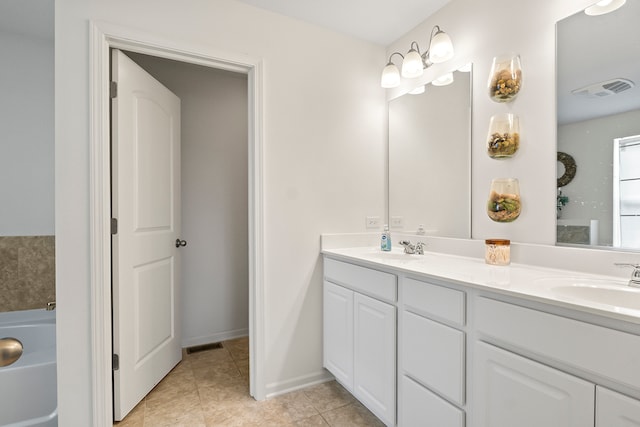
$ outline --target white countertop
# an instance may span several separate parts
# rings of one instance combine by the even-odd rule
[[[628,287],[628,281],[618,277],[581,273],[565,270],[513,263],[507,266],[495,266],[486,264],[484,259],[452,255],[425,251],[425,255],[407,255],[399,248],[395,248],[390,252],[383,252],[377,247],[365,246],[347,248],[323,249],[322,253],[331,258],[360,264],[365,266],[432,278],[456,282],[465,286],[497,292],[530,300],[542,302],[638,324],[640,324],[640,310],[633,309],[570,296],[560,291],[576,284],[581,287],[605,287],[617,290],[630,291],[624,295],[637,302],[640,308],[640,289]]]

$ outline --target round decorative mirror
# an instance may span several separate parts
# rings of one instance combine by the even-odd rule
[[[564,186],[571,182],[575,176],[577,167],[574,158],[570,155],[566,153],[562,152],[557,152],[557,161],[561,163],[564,167],[564,172],[561,176],[557,178],[557,187],[559,188]]]

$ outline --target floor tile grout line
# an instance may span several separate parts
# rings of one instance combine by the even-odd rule
[[[356,406],[353,399],[337,382],[333,385],[330,385],[327,390],[319,389],[320,397],[316,391],[314,400],[314,393],[307,392],[315,387],[313,385],[306,390],[303,389],[299,397],[294,397],[294,399],[302,398],[304,405],[309,404],[315,413],[304,419],[319,416],[326,425],[331,426],[329,413],[351,406],[356,410]],[[188,388],[194,391],[194,400],[191,404],[198,409],[203,423],[208,426],[206,414],[209,409],[209,403],[205,404],[204,391],[207,386],[200,386],[196,376],[197,370],[192,362],[199,359],[203,360],[205,366],[207,363],[206,357],[197,359],[185,357],[184,364],[181,368],[184,371],[180,371],[173,377],[169,378],[171,382],[190,384]],[[233,362],[230,366],[234,368],[240,381],[248,380],[239,367],[241,363],[244,367],[247,358],[238,356],[243,354],[242,350],[237,352],[235,358],[233,353],[229,349],[224,347],[227,354]],[[322,412],[318,405],[313,404],[323,395],[336,406]],[[143,400],[142,426],[151,421],[148,405],[149,401],[146,396]],[[283,406],[286,408],[288,404],[287,400],[283,400]],[[136,421],[135,425],[140,425],[140,421]],[[196,406],[195,398],[199,399]],[[221,351],[219,349],[210,351]],[[171,389],[167,387],[167,392]],[[244,392],[248,394],[248,389]],[[215,401],[210,403],[215,405]],[[215,363],[215,359],[211,361]]]

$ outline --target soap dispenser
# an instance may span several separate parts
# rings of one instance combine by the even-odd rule
[[[381,250],[384,251],[391,251],[392,247],[391,236],[390,234],[388,225],[385,224],[383,234],[382,232],[381,239]]]

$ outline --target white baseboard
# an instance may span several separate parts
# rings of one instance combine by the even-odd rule
[[[268,399],[283,394],[294,391],[314,385],[334,380],[334,376],[324,369],[312,374],[298,377],[284,381],[267,384],[266,389],[266,398]]]
[[[241,329],[226,331],[204,336],[187,338],[182,341],[182,348],[187,348],[206,344],[215,343],[223,341],[247,336],[249,335],[249,328]]]

